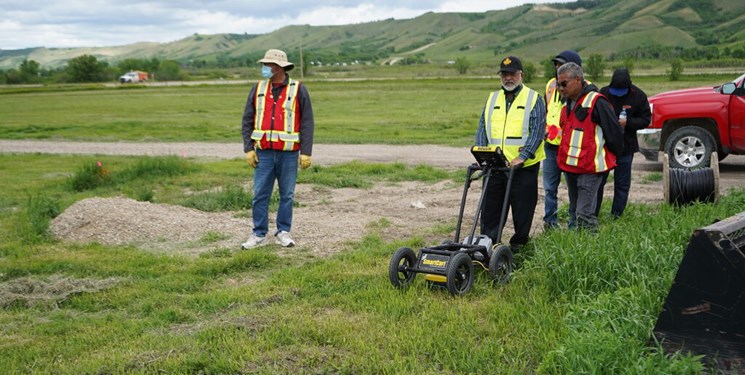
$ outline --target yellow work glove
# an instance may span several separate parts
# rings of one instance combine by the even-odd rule
[[[301,154],[299,158],[299,165],[301,169],[306,169],[310,167],[311,165],[311,156],[307,155],[303,155]]]
[[[252,150],[245,153],[247,162],[252,168],[256,168],[258,164],[259,161],[256,152]]]

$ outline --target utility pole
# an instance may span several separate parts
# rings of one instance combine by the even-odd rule
[[[300,80],[303,80],[304,78],[304,70],[303,53],[303,49],[302,40],[300,43]]]

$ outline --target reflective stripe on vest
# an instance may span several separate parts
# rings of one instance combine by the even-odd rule
[[[521,149],[525,144],[529,133],[530,115],[539,97],[535,91],[523,85],[523,88],[514,99],[510,111],[507,112],[505,96],[500,89],[492,93],[487,100],[485,111],[485,127],[488,144],[501,147],[507,160],[512,160],[518,157]],[[545,158],[543,147],[539,146],[535,153],[534,157],[524,162],[525,167],[536,164]]]
[[[285,113],[285,131],[289,133],[293,132],[294,126],[294,107],[299,89],[299,85],[297,81],[290,79],[288,85],[284,107]]]
[[[257,87],[255,101],[255,106],[256,110],[254,120],[255,128],[258,128],[261,123],[260,120],[263,119],[264,115],[266,96],[268,95],[268,91],[271,85],[269,80],[259,81]]]
[[[583,141],[584,131],[581,129],[574,129],[571,135],[568,152],[568,155],[566,161],[567,165],[574,166],[578,166],[582,142]]]
[[[299,133],[295,131],[295,110],[296,101],[299,89],[299,82],[289,78],[288,85],[283,89],[285,92],[285,97],[282,106],[284,121],[282,125],[282,129],[264,129],[264,116],[267,115],[265,107],[266,101],[272,86],[269,80],[260,81],[257,86],[255,102],[256,111],[254,120],[255,128],[251,136],[252,139],[256,141],[260,148],[262,139],[268,142],[283,142],[282,150],[287,151],[292,151],[296,149],[300,140]],[[275,115],[270,113],[271,116]]]

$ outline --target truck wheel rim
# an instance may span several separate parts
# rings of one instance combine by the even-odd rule
[[[681,139],[675,146],[674,153],[675,160],[681,165],[687,167],[691,167],[699,165],[703,160],[705,151],[705,147],[703,143],[698,137],[689,136]]]

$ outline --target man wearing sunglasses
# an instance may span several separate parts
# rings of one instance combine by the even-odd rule
[[[556,158],[561,138],[561,129],[559,123],[561,112],[565,99],[561,96],[557,87],[556,70],[554,70],[554,76],[546,83],[545,98],[547,112],[546,119],[546,138],[544,144],[544,150],[546,157],[542,164],[542,179],[544,191],[544,231],[558,228],[558,189],[561,179],[561,173]],[[568,62],[573,62],[580,66],[582,65],[582,59],[576,51],[566,50],[561,52],[551,60],[556,69]],[[570,217],[569,225],[574,225],[575,217]]]
[[[545,158],[542,145],[545,132],[545,104],[539,93],[523,85],[522,81],[523,75],[521,60],[514,56],[508,56],[501,61],[500,66],[501,89],[497,90],[490,94],[480,118],[475,139],[476,146],[499,146],[510,163],[510,168],[514,168],[508,202],[504,200],[508,178],[503,172],[490,177],[487,187],[486,198],[482,208],[481,233],[489,236],[494,243],[502,243],[501,238],[497,238],[503,205],[508,204],[511,210],[515,232],[510,241],[511,251],[516,252],[528,242],[537,201],[537,182],[541,159]]]
[[[566,174],[570,205],[569,209],[576,217],[576,227],[596,231],[599,226],[596,213],[597,195],[605,173],[616,166],[616,155],[621,155],[623,151],[623,131],[611,104],[598,90],[594,84],[588,84],[584,79],[582,68],[574,63],[566,63],[557,69],[557,86],[566,103],[561,112],[560,123],[562,134],[557,156],[558,165]]]

